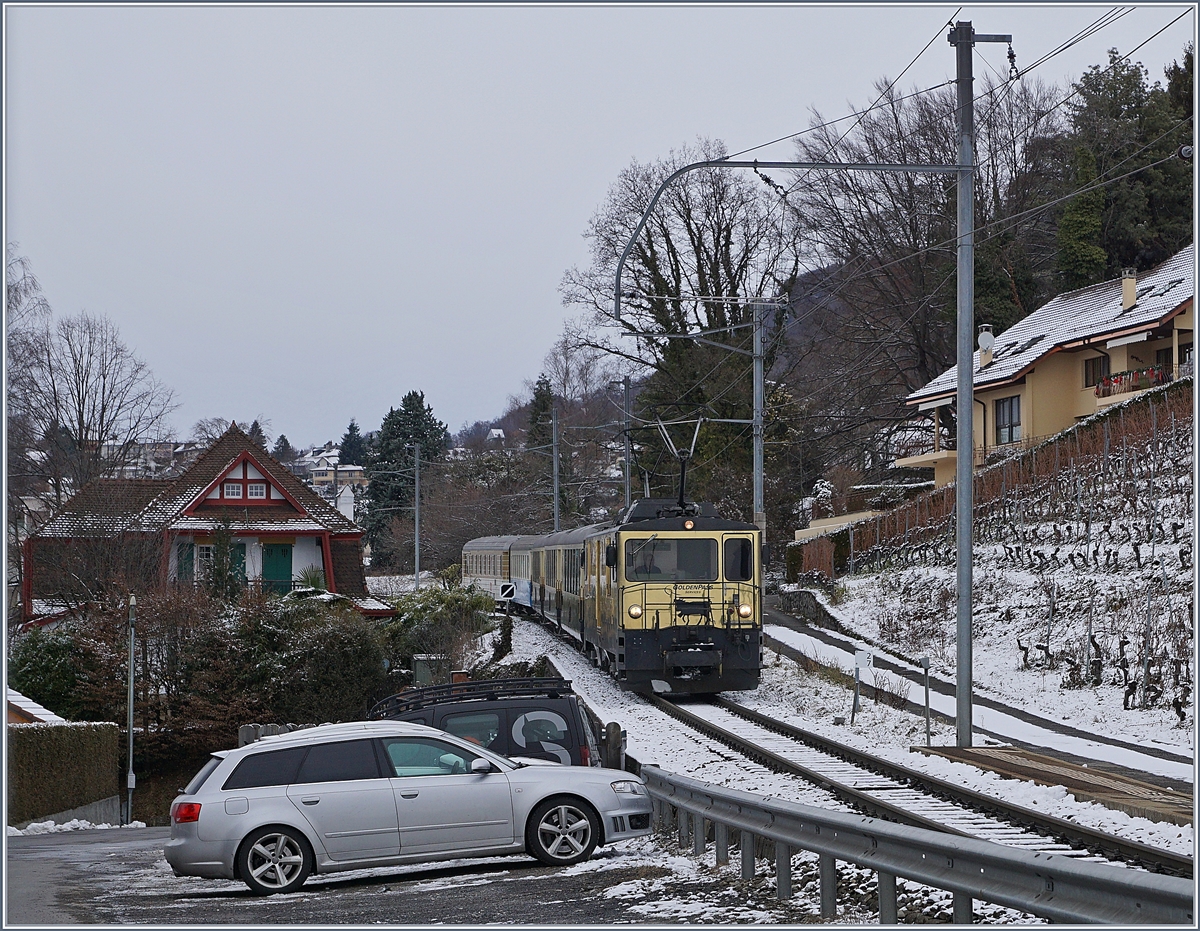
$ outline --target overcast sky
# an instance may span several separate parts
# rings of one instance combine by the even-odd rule
[[[5,238],[29,258],[56,313],[105,313],[180,400],[173,422],[182,437],[200,417],[244,418],[262,413],[296,445],[338,439],[352,416],[368,431],[411,389],[421,390],[449,429],[497,416],[536,374],[568,315],[557,292],[564,271],[588,261],[585,226],[617,175],[632,160],[651,161],[700,136],[722,139],[735,152],[807,127],[811,107],[832,118],[871,103],[874,80],[895,77],[934,38],[899,86],[925,88],[953,76],[954,60],[944,29],[958,6],[690,6],[659,7],[5,6]],[[1019,66],[1036,61],[1114,7],[1073,4],[964,7],[956,14],[981,33],[1011,33]],[[1143,5],[1033,72],[1059,84],[1149,39],[1187,7]],[[1191,12],[1136,52],[1155,80],[1180,53],[1196,27]],[[978,45],[975,72],[1007,72],[1004,45]],[[755,152],[758,158],[790,158],[789,142]]]

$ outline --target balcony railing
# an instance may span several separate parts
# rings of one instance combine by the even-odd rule
[[[260,591],[269,593],[284,594],[290,591],[308,587],[306,583],[296,580],[277,580],[247,579],[239,581],[242,586],[252,591]],[[202,587],[208,585],[208,579],[174,579],[174,583],[181,586]]]
[[[1111,374],[1102,379],[1094,388],[1096,398],[1105,398],[1168,384],[1175,379],[1171,366],[1155,365],[1139,369],[1120,372]]]

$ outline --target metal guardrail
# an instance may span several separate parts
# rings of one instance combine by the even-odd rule
[[[713,826],[717,864],[728,862],[730,840],[737,831],[743,880],[754,877],[756,837],[774,841],[778,898],[791,898],[791,854],[798,848],[819,854],[820,912],[823,921],[836,920],[837,859],[875,870],[878,876],[880,919],[882,924],[897,924],[896,878],[903,878],[954,893],[954,923],[970,924],[973,898],[1024,911],[1055,922],[1085,923],[1194,925],[1193,883],[1189,880],[1006,847],[997,844],[756,795],[712,785],[645,765],[640,769],[654,803],[656,827],[668,830],[674,820],[682,846],[691,839],[693,853],[704,853],[709,823]]]

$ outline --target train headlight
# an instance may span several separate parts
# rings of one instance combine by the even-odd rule
[[[643,613],[643,607],[639,604],[631,604],[628,608],[628,614],[631,618],[636,619],[640,618]]]
[[[685,520],[684,525],[684,529],[689,530],[693,530],[695,525],[694,521],[690,520]]]
[[[743,619],[749,619],[753,613],[752,605],[748,603],[742,603],[738,605],[737,610],[738,616]]]

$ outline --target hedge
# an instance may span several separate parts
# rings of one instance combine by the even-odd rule
[[[7,725],[8,745],[8,823],[17,824],[87,805],[119,794],[119,726],[112,723],[67,723],[63,724],[11,724]]]

